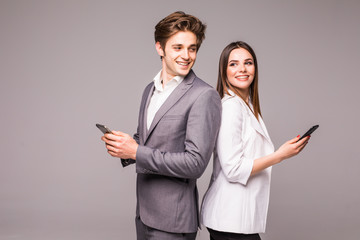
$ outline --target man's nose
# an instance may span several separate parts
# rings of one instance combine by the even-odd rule
[[[188,50],[184,49],[182,53],[182,56],[180,56],[184,59],[189,59],[189,54]]]

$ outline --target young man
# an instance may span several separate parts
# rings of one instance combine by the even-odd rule
[[[196,17],[180,12],[175,12],[166,17],[155,26],[155,35],[156,49],[161,58],[162,69],[144,91],[140,108],[137,132],[133,138],[119,131],[115,131],[111,134],[106,134],[101,138],[106,144],[110,156],[122,158],[123,167],[135,162],[137,177],[137,204],[136,219],[137,239],[195,239],[199,224],[198,211],[198,194],[195,180],[202,175],[209,161],[214,147],[220,124],[221,112],[221,101],[219,96],[213,88],[198,78],[191,69],[195,62],[198,50],[205,36],[205,25]]]

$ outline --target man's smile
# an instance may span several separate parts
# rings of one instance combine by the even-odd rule
[[[184,66],[190,65],[191,62],[184,62],[176,61],[177,64]]]

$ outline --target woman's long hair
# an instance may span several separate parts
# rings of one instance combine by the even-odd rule
[[[241,98],[247,103],[246,99],[243,99],[237,87],[231,85],[227,77],[227,70],[230,53],[235,49],[242,48],[248,51],[252,56],[254,61],[255,71],[254,79],[249,88],[249,95],[251,102],[253,106],[253,112],[256,118],[259,120],[259,116],[261,116],[260,104],[259,100],[258,87],[258,70],[257,59],[254,50],[246,43],[242,41],[236,41],[238,42],[233,42],[226,46],[222,52],[220,57],[219,64],[219,68],[217,86],[217,91],[222,99],[225,94],[229,94],[228,90],[232,91]],[[248,103],[249,109],[250,107]]]

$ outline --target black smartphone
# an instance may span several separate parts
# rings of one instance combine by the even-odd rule
[[[312,134],[319,126],[320,125],[315,125],[311,127],[306,133],[302,135],[298,141],[299,141],[305,137],[306,137]]]
[[[95,124],[97,125],[95,126],[99,128],[102,133],[103,131],[103,134],[109,133],[113,133],[112,132],[109,128],[104,125],[100,124]]]

